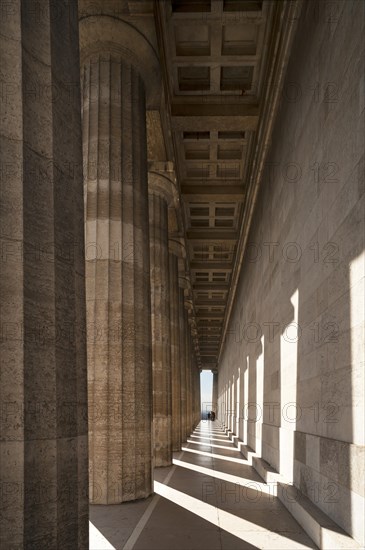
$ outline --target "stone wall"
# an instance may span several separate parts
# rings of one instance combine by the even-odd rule
[[[301,16],[289,64],[283,93],[244,260],[233,311],[219,368],[219,418],[249,446],[359,542],[363,541],[364,493],[364,373],[364,87],[363,70],[364,2],[307,2]]]

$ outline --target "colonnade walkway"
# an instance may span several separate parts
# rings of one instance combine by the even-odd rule
[[[299,549],[316,548],[312,541],[273,493],[273,488],[263,482],[216,422],[201,421],[179,453],[174,453],[173,466],[155,469],[154,495],[142,501],[109,506],[91,505],[90,520],[90,548],[94,550],[122,549],[129,550],[197,550]]]

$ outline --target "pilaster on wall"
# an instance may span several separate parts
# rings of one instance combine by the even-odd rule
[[[363,63],[359,53],[364,47],[364,3],[342,1],[338,18],[330,24],[324,13],[316,11],[317,3],[304,3],[289,61],[284,90],[290,90],[293,83],[302,96],[293,102],[282,98],[263,175],[265,184],[260,191],[248,239],[260,254],[253,259],[248,250],[244,257],[228,331],[219,366],[219,418],[243,441],[247,454],[254,455],[257,468],[263,470],[263,461],[281,477],[281,484],[308,503],[306,514],[310,506],[331,525],[333,536],[337,525],[348,534],[346,546],[335,545],[327,538],[327,548],[342,547],[355,548],[364,544],[364,398],[363,375],[364,353],[364,309],[357,306],[363,302],[364,282],[364,197],[363,174],[364,140]],[[304,93],[314,74],[319,96]],[[335,101],[329,100],[328,92],[335,82],[339,88]],[[294,500],[288,506],[300,518],[299,502]],[[294,183],[286,170],[295,166],[297,170]],[[337,174],[328,179],[326,171],[331,166]],[[237,418],[237,402],[239,406],[238,431],[231,419]],[[346,39],[351,46],[345,50],[339,46]]]

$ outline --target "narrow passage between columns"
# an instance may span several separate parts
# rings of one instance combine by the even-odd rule
[[[273,487],[265,483],[243,457],[217,421],[201,421],[191,434],[179,453],[174,453],[173,467],[155,469],[154,487],[155,495],[147,500],[121,507],[92,507],[91,518],[93,525],[106,540],[110,548],[130,550],[188,550],[309,549],[317,548],[307,535],[274,494]],[[113,511],[113,517],[108,513],[107,508]],[[97,548],[91,540],[91,549]]]

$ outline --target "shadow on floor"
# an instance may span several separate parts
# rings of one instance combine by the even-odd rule
[[[256,472],[235,449],[223,432],[218,429],[216,424],[206,422],[196,429],[181,453],[174,453],[174,465],[168,468],[155,469],[155,495],[145,500],[113,506],[91,506],[90,521],[100,533],[99,540],[90,539],[90,549],[95,550],[119,549],[132,550],[232,550],[274,549],[283,550],[317,548],[273,493],[273,488],[263,482]],[[223,443],[215,441],[218,437]]]

